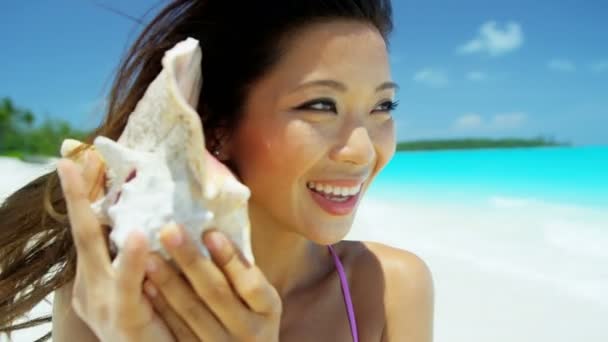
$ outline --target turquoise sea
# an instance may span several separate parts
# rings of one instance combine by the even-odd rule
[[[494,149],[433,151],[397,152],[392,160],[379,175],[370,189],[370,195],[419,201],[451,201],[484,202],[493,197],[502,197],[524,199],[608,209],[608,146],[583,146],[577,147]]]
[[[582,146],[577,147],[398,152],[371,185],[348,239],[377,241],[413,252],[425,261],[433,274],[435,293],[436,341],[594,341],[608,341],[605,324],[608,310],[608,146]]]
[[[435,340],[440,342],[463,341],[542,341],[563,342],[578,341],[601,342],[608,341],[605,319],[608,315],[608,154],[608,145],[566,148],[500,149],[424,152],[399,152],[379,175],[364,198],[347,239],[379,242],[410,251],[422,258],[432,272],[434,286]],[[0,199],[53,166],[23,163],[11,158],[0,158],[0,171],[6,178],[0,185]],[[15,340],[29,341],[40,336],[40,332],[26,329]],[[50,312],[48,305],[38,305],[34,311],[33,318]]]

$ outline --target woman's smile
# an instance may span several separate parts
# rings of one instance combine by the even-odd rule
[[[339,180],[315,181],[307,182],[306,186],[312,198],[317,205],[331,215],[341,216],[350,214],[357,204],[359,200],[362,188],[365,180],[361,179],[357,180],[353,179],[343,179]]]

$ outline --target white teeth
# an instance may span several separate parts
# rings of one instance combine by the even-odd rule
[[[339,196],[351,196],[357,194],[361,190],[362,184],[354,187],[341,187],[333,186],[325,184],[317,184],[313,182],[308,182],[307,185],[308,188],[313,189],[319,192],[330,195]]]

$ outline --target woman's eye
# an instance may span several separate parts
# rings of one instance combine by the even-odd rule
[[[301,110],[324,111],[330,111],[336,113],[337,113],[337,109],[335,104],[333,100],[327,99],[317,99],[319,100],[315,100],[307,102],[295,108],[296,109]]]
[[[337,113],[336,105],[334,101],[330,99],[318,99],[316,100],[309,101],[295,108],[297,110],[304,110],[321,112],[325,112],[330,111],[334,113]],[[372,112],[380,112],[384,113],[393,111],[397,108],[398,102],[394,101],[387,100],[379,104]]]
[[[376,107],[373,111],[374,112],[390,112],[396,109],[398,105],[398,101],[384,101]]]

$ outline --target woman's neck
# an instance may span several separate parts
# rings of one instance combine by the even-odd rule
[[[252,249],[256,264],[279,293],[283,299],[293,291],[317,282],[322,276],[328,272],[331,265],[330,259],[326,248],[308,240],[300,235],[279,226],[274,219],[261,210],[256,210],[250,207]]]

